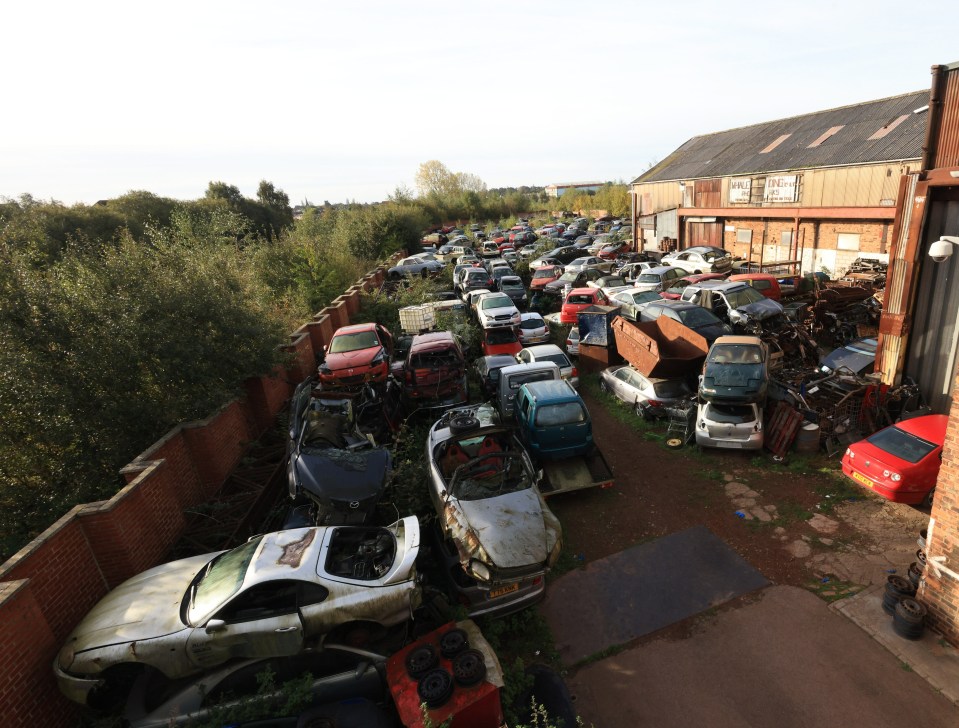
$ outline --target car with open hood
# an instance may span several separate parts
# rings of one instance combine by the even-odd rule
[[[705,400],[723,403],[764,403],[768,386],[768,348],[762,340],[754,336],[723,336],[716,339],[710,348],[705,361],[699,389],[700,397]]]
[[[684,289],[680,300],[694,303],[710,310],[719,318],[726,321],[738,331],[757,334],[766,326],[774,326],[784,318],[784,308],[779,302],[765,297],[757,290],[745,282],[714,281],[716,280],[687,285]]]
[[[70,633],[54,661],[54,674],[65,697],[94,708],[108,708],[123,699],[129,684],[144,670],[152,668],[172,680],[205,672],[231,660],[300,654],[309,642],[321,642],[338,628],[363,622],[391,627],[409,620],[421,597],[414,567],[421,539],[417,519],[409,516],[387,527],[317,527],[293,529],[259,535],[231,550],[199,555],[157,566],[120,584],[99,601]]]
[[[456,555],[458,568],[454,581],[461,601],[471,616],[507,614],[535,603],[544,596],[546,571],[555,563],[561,549],[561,526],[536,487],[536,471],[527,453],[516,437],[512,427],[502,424],[495,409],[487,403],[449,411],[432,426],[427,439],[426,454],[429,465],[430,496],[437,515],[441,541],[447,553]]]

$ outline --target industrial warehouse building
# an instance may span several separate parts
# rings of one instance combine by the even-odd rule
[[[918,169],[927,119],[929,90],[694,137],[631,183],[635,243],[650,251],[703,245],[715,245],[771,269],[773,264],[793,261],[805,271],[824,270],[832,275],[843,271],[860,253],[886,260],[900,177]]]
[[[695,137],[631,183],[634,244],[637,249],[663,250],[701,245],[718,245],[772,272],[787,267],[841,274],[856,257],[873,257],[889,262],[876,365],[882,384],[896,385],[906,376],[915,380],[934,411],[950,416],[928,531],[926,557],[931,566],[924,571],[917,596],[929,609],[929,623],[954,645],[959,645],[959,382],[957,368],[959,347],[959,254],[942,254],[959,248],[959,63],[932,66],[932,89]],[[930,254],[930,246],[940,242],[935,261]]]

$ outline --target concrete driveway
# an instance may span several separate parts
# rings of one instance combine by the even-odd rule
[[[956,727],[959,723],[959,709],[850,620],[839,614],[812,593],[796,587],[774,586],[756,593],[753,602],[709,616],[701,616],[689,636],[679,640],[655,639],[579,669],[567,681],[584,724],[604,728],[627,726],[738,728],[765,726],[805,728],[809,726],[890,726]]]

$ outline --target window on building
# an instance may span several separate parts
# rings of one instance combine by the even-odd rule
[[[782,246],[791,246],[793,238],[793,230],[785,230],[781,232],[781,239],[780,241]]]
[[[860,251],[860,234],[856,233],[839,233],[837,236],[837,249],[851,251]]]
[[[736,231],[736,241],[739,243],[744,243],[748,244],[751,243],[752,235],[752,230],[750,229],[738,228]]]

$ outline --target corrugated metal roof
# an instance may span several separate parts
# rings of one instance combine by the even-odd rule
[[[636,179],[633,183],[693,179],[811,168],[873,163],[920,158],[928,114],[912,112],[928,104],[929,90],[924,90],[902,95],[724,131],[692,138],[661,162]],[[869,140],[877,131],[905,114],[909,117],[881,138]],[[843,127],[816,147],[808,147],[834,127]],[[789,136],[767,153],[760,153],[783,135]]]

